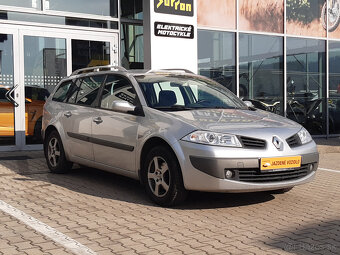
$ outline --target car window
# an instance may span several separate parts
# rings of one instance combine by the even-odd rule
[[[68,92],[72,84],[72,81],[70,80],[63,83],[59,86],[57,90],[53,96],[52,100],[60,102],[65,102],[65,101],[67,98]]]
[[[176,98],[176,103],[173,104],[176,105],[180,105],[184,106],[184,99],[181,91],[179,87],[173,87],[170,82],[169,82],[165,81],[167,82],[162,82],[154,83],[153,85],[157,100],[157,104],[162,104],[162,97],[163,95],[167,96],[171,94],[173,94]]]
[[[67,93],[67,99],[66,97],[65,102],[71,103],[75,103],[76,101],[77,95],[79,91],[81,83],[82,83],[82,79],[75,79],[71,84],[68,92]]]
[[[101,75],[96,75],[98,76],[90,76],[83,79],[81,84],[80,89],[77,95],[75,103],[77,104],[91,106],[94,102],[97,97],[100,88],[104,80],[105,76]]]
[[[113,75],[109,75],[106,80],[105,84],[101,98],[100,103],[101,108],[108,109],[112,109],[112,106],[113,102],[118,101],[126,101],[133,105],[136,105],[136,99],[137,101],[136,93],[133,87],[128,79],[124,77],[120,76]]]

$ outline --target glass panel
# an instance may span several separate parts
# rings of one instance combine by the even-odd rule
[[[236,0],[198,0],[198,26],[204,27],[211,27],[227,29],[236,29]]]
[[[326,64],[325,55],[325,41],[309,39],[287,38],[287,117],[301,124],[313,134],[316,135],[326,134],[326,128],[325,121],[326,111],[325,98],[326,92],[325,69]]]
[[[329,130],[330,134],[340,134],[340,68],[339,70],[340,62],[340,42],[330,42],[329,45]]]
[[[6,94],[13,86],[14,81],[13,58],[13,39],[12,35],[0,34],[0,146],[5,145],[15,145],[14,119],[14,106],[13,104]]]
[[[281,37],[258,35],[244,34],[240,34],[240,93],[243,89],[245,100],[251,101],[254,105],[257,108],[283,115],[283,38]]]
[[[66,40],[53,38],[28,36],[24,36],[24,68],[25,90],[25,102],[26,124],[26,144],[37,144],[42,143],[41,136],[41,123],[43,110],[43,106],[45,102],[45,98],[52,92],[61,79],[67,75],[66,60]]]
[[[122,24],[121,35],[121,64],[124,68],[131,69],[144,69],[144,49],[143,30],[143,26],[138,25],[126,24]]]
[[[77,40],[72,40],[72,70],[74,71],[78,69],[89,67],[97,66],[110,65],[110,43],[108,42],[97,41]]]
[[[286,26],[288,34],[311,36],[322,37],[326,37],[326,31],[322,23],[322,10],[324,3],[325,5],[325,0],[305,0],[301,1],[293,0],[286,0],[287,20]]]
[[[126,101],[130,103],[131,104],[136,105],[136,95],[135,91],[128,80],[126,78],[118,76],[114,76],[110,75],[107,79],[103,93],[101,97],[101,108],[110,109],[112,109],[113,102],[116,101]]]
[[[328,1],[328,11],[326,11],[327,6],[326,5],[326,1],[323,6],[322,11],[322,23],[325,29],[326,29],[327,17],[327,12],[328,14],[328,25],[329,37],[332,38],[340,38],[340,26],[339,28],[340,20],[340,1],[338,0],[332,0]]]
[[[85,19],[79,18],[65,17],[59,16],[45,15],[25,13],[12,12],[0,11],[0,20],[9,20],[20,21],[40,23],[51,24],[66,25],[75,26],[90,27],[108,29],[118,29],[118,22],[113,21],[101,20]]]
[[[123,0],[125,1],[120,1],[121,7],[121,18],[135,19],[142,20],[143,20],[143,1],[137,0]]]
[[[71,12],[91,14],[100,15],[106,16],[117,17],[117,0],[98,0],[94,1],[88,0],[71,0],[73,1],[65,0],[45,0],[45,8],[51,10]]]
[[[244,30],[253,31],[263,31],[268,32],[283,33],[284,7],[284,0],[239,0],[239,23],[240,29]]]
[[[235,33],[229,32],[222,32],[202,30],[198,30],[198,64],[199,74],[213,79],[221,84],[236,94],[236,78],[235,67],[236,63],[235,56]]]
[[[40,10],[41,8],[41,0],[0,0],[0,5],[14,6],[19,7],[23,7],[32,8]]]

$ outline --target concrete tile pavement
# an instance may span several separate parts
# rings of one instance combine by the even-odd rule
[[[99,254],[293,254],[340,254],[340,174],[335,172],[318,171],[316,180],[312,183],[294,188],[291,192],[284,194],[257,193],[249,194],[216,194],[192,192],[184,205],[174,208],[160,208],[150,202],[138,182],[116,175],[88,168],[78,168],[65,175],[56,175],[48,173],[42,152],[22,152],[18,153],[0,153],[0,199],[74,239]],[[0,210],[0,254],[71,254],[69,250]],[[340,165],[340,158],[335,157],[336,165]],[[322,163],[325,167],[329,166],[329,162]],[[330,154],[328,150],[320,155]]]

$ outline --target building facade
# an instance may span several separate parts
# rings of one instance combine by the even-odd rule
[[[315,136],[335,136],[340,134],[340,0],[307,0],[303,1],[287,0],[104,0],[91,1],[86,0],[0,0],[0,150],[42,149],[40,133],[42,109],[45,98],[62,78],[80,68],[102,65],[120,65],[128,69],[140,69],[185,68],[216,80],[245,100],[249,100],[258,108],[283,115],[302,124]]]

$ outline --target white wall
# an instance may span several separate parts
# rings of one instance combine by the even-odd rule
[[[182,68],[190,70],[197,73],[197,1],[194,0],[194,16],[192,17],[176,15],[163,14],[154,12],[154,0],[144,0],[144,43],[145,69],[150,69]],[[155,36],[154,29],[154,22],[160,22],[194,25],[194,38],[192,39],[175,38]]]

